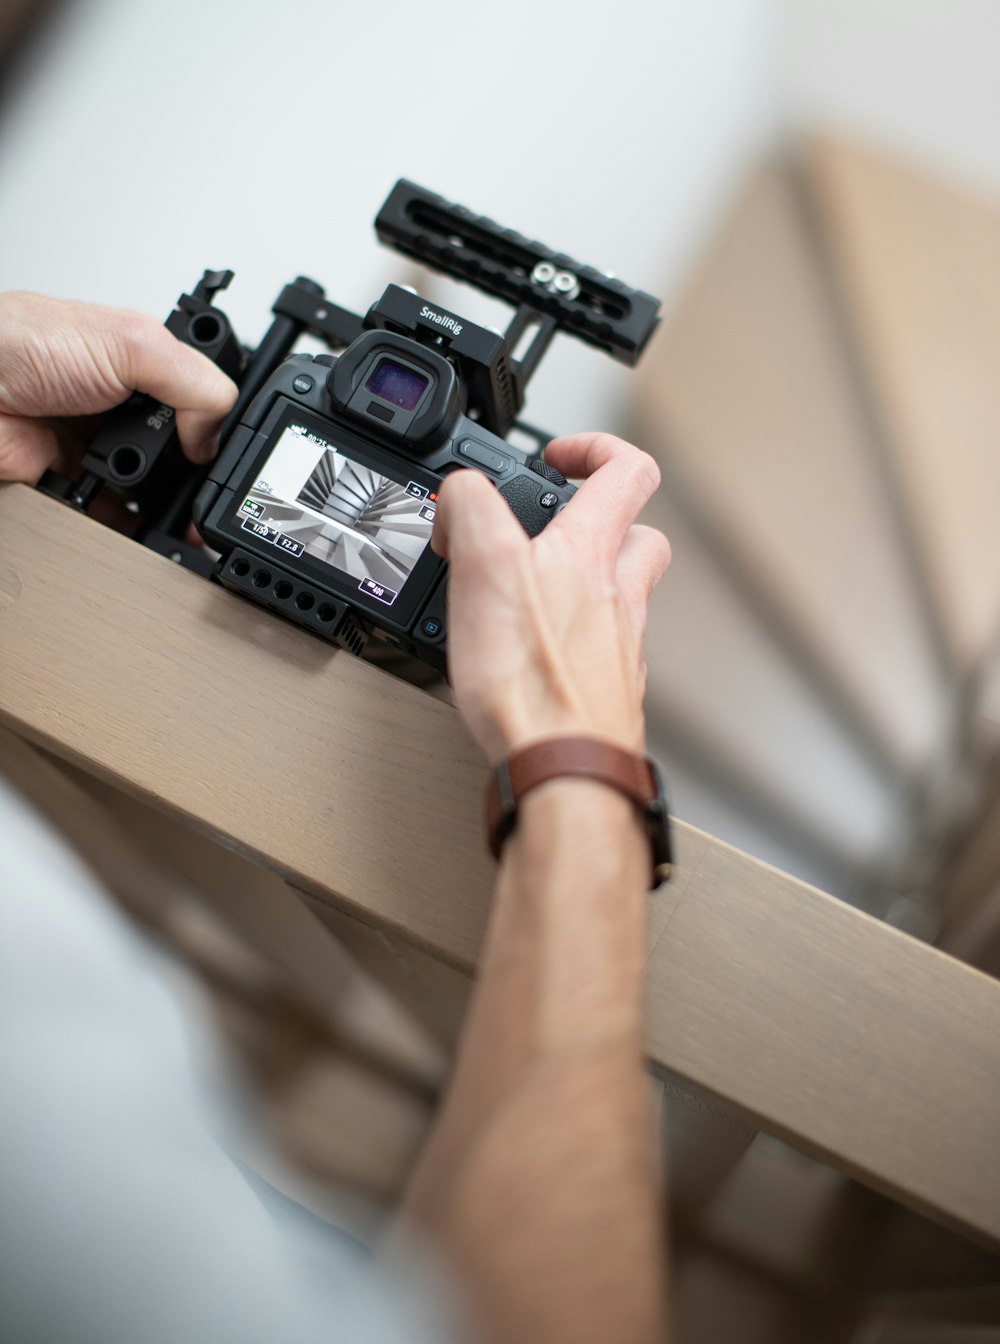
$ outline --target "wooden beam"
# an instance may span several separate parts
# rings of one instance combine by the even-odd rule
[[[0,714],[17,732],[159,806],[175,811],[319,895],[336,892],[341,902],[371,923],[395,928],[466,969],[475,961],[485,919],[493,871],[477,819],[485,773],[477,750],[448,706],[306,634],[23,486],[0,487]]]
[[[464,971],[473,968],[488,914],[493,869],[484,852],[480,806],[483,766],[452,708],[323,644],[25,487],[0,489],[0,719],[16,732],[235,846],[326,904]],[[885,1192],[995,1246],[1000,1244],[1000,1165],[994,1159],[1000,1112],[1000,984],[690,827],[679,824],[677,878],[651,905],[653,947],[648,965],[649,1048],[652,1061],[746,1112],[760,1125]]]
[[[740,1104],[766,1130],[821,1158],[865,1183],[947,1223],[960,1208],[962,1226],[977,1224],[1000,1245],[1000,1167],[993,1158],[1000,1111],[1000,985],[916,940],[707,838],[681,899],[649,958],[649,1049],[678,1073]]]
[[[128,837],[128,841],[164,870],[183,879],[206,907],[243,942],[276,969],[293,994],[316,1010],[330,1025],[340,1041],[404,1077],[410,1077],[421,1091],[434,1093],[441,1087],[448,1063],[447,1054],[406,1006],[407,996],[387,993],[389,977],[381,973],[373,976],[365,968],[367,959],[327,932],[308,910],[306,902],[274,873],[219,844],[182,821],[62,764]],[[440,974],[459,974],[435,963]],[[387,936],[361,925],[374,938]],[[78,791],[74,805],[79,810],[84,801]],[[342,914],[338,917],[352,925],[359,923]],[[48,757],[38,767],[55,766]]]

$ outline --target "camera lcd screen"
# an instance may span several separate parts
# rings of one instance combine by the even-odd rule
[[[394,479],[352,458],[305,426],[294,422],[284,428],[249,493],[239,502],[238,513],[242,528],[271,543],[289,558],[305,555],[330,567],[374,600],[389,606],[395,603],[431,538],[437,497],[419,482]]]
[[[378,396],[405,410],[414,410],[428,385],[428,379],[409,368],[388,359],[383,359],[369,379],[367,389]]]

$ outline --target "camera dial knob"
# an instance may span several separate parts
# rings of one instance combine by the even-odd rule
[[[551,483],[561,487],[567,485],[567,480],[560,472],[540,458],[532,458],[528,464],[530,469]]]

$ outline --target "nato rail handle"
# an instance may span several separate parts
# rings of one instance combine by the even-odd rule
[[[402,178],[395,186],[374,221],[380,241],[417,260],[506,301],[551,317],[555,328],[575,336],[633,367],[639,360],[659,321],[659,301],[652,295],[626,285],[621,281],[501,226]]]

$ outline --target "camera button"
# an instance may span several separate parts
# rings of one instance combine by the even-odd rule
[[[433,639],[441,635],[443,631],[443,621],[435,617],[431,617],[422,622],[421,631],[426,638]]]
[[[540,506],[545,509],[552,509],[559,501],[559,496],[552,492],[546,492],[541,495],[539,502]]]
[[[304,396],[314,388],[314,380],[307,375],[300,374],[295,377],[292,382],[292,387],[295,392]]]
[[[510,459],[495,450],[477,442],[471,439],[464,439],[459,442],[457,449],[458,454],[485,470],[496,475],[500,475],[507,471],[510,465]]]

